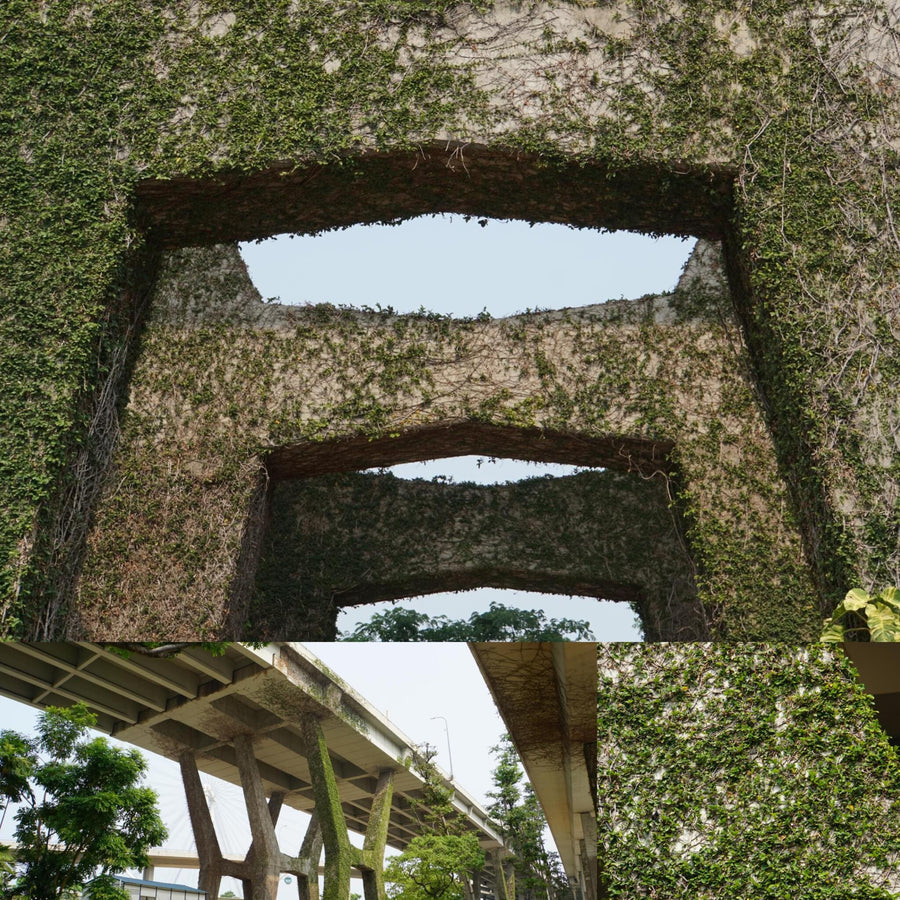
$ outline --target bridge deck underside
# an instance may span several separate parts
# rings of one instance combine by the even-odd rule
[[[308,812],[315,807],[310,775],[298,718],[309,711],[319,717],[328,747],[347,828],[364,834],[380,770],[394,769],[394,788],[387,844],[402,849],[422,828],[414,806],[422,797],[422,777],[410,766],[413,745],[351,689],[321,668],[314,656],[299,645],[270,645],[257,651],[232,644],[219,658],[194,647],[171,659],[155,659],[133,654],[125,658],[96,645],[69,643],[0,643],[0,671],[3,694],[40,707],[84,702],[98,714],[98,727],[120,739],[175,760],[187,750],[194,755],[200,771],[240,785],[233,740],[237,735],[253,735],[255,753],[266,792],[285,792],[284,804]],[[482,809],[455,784],[456,804],[485,848],[501,846]]]

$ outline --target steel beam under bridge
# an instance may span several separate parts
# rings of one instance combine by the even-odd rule
[[[301,899],[317,900],[319,854],[325,845],[325,900],[346,900],[351,865],[362,871],[367,900],[383,898],[381,872],[385,842],[402,850],[422,828],[414,807],[423,800],[423,778],[412,764],[414,744],[299,643],[276,643],[257,648],[231,643],[219,657],[195,645],[168,659],[135,654],[122,655],[97,643],[0,643],[0,693],[40,708],[83,702],[98,716],[98,728],[122,740],[180,762],[200,861],[200,883],[215,897],[222,874],[241,878],[255,900],[274,897],[280,872],[296,873]],[[246,860],[238,864],[221,854],[199,781],[198,770],[242,786],[254,841]],[[494,882],[502,899],[505,879],[496,879],[506,849],[485,811],[469,794],[441,773],[442,783],[453,790],[453,804],[485,850],[490,863],[471,887],[477,897],[484,879]],[[314,815],[299,856],[283,854],[275,841],[273,825],[283,804]],[[366,835],[362,851],[348,845],[347,830]]]

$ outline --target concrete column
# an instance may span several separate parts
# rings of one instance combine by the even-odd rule
[[[252,856],[247,859],[249,880],[252,888],[252,900],[276,900],[277,896],[281,858],[272,817],[254,753],[252,735],[237,735],[233,742],[253,840]],[[276,802],[276,816],[281,806],[283,796]]]
[[[318,816],[318,811],[314,809],[298,856],[295,874],[297,878],[298,900],[319,900],[318,868],[323,844],[323,838]]]
[[[373,797],[360,861],[365,900],[385,900],[383,875],[384,855],[390,817],[394,773],[392,769],[380,769],[375,793]]]
[[[206,892],[211,900],[218,898],[222,872],[222,857],[205,794],[199,775],[194,754],[190,751],[184,751],[179,757],[179,761],[191,823],[198,854],[199,870],[198,887]]]
[[[496,875],[495,882],[495,895],[498,900],[515,900],[515,875],[512,866],[508,864],[500,849],[493,851],[492,856]]]
[[[467,885],[467,889],[473,900],[481,900],[482,878],[482,869],[476,869],[471,872],[471,877],[469,882]]]
[[[278,820],[285,796],[284,792],[272,792],[269,798],[268,807],[273,826],[277,825]],[[252,841],[245,858],[245,860],[241,867],[242,871],[249,873],[252,869],[254,858],[254,842]],[[242,892],[245,900],[253,900],[254,891],[252,881],[248,878],[242,878]],[[282,872],[288,870],[282,868]]]
[[[306,747],[307,759],[325,853],[325,867],[323,900],[346,900],[349,896],[351,867],[356,855],[350,843],[346,824],[338,793],[336,781],[323,732],[317,717],[311,713],[305,713],[299,718]]]
[[[596,856],[589,851],[592,845],[595,849],[597,845],[597,833],[596,818],[594,813],[583,812],[580,816],[585,837],[580,842],[580,853],[585,884],[584,889],[586,900],[597,900],[599,891],[599,881],[598,860]]]

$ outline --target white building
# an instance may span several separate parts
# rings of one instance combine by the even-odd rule
[[[143,880],[122,875],[118,875],[114,878],[124,889],[131,900],[206,900],[207,896],[205,891],[182,885],[160,882]],[[86,885],[82,896],[84,900],[89,900],[91,895],[90,885]]]

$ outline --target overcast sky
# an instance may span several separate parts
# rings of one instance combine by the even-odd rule
[[[498,743],[504,727],[466,644],[323,644],[305,645],[414,742],[437,747],[437,764],[449,774],[451,762],[455,781],[487,807],[494,760],[489,749]],[[151,762],[148,783],[160,793],[162,815],[171,834],[165,846],[172,849],[190,849],[193,844],[177,763],[146,753]],[[223,852],[243,852],[250,843],[240,788],[203,776]],[[27,705],[0,697],[0,723],[2,728],[32,733],[38,712]],[[286,808],[279,823],[279,839],[287,853],[298,850],[308,820],[304,814]],[[196,885],[196,871],[158,870],[157,879]],[[15,826],[10,813],[0,830],[0,840],[10,839]],[[296,897],[296,887],[283,884],[278,898]],[[222,887],[240,893],[237,882]]]
[[[284,236],[241,246],[251,277],[263,297],[287,303],[327,303],[391,307],[402,313],[425,310],[458,317],[476,316],[484,310],[498,318],[524,311],[584,305],[672,290],[695,242],[672,237],[651,238],[629,232],[603,233],[553,224],[530,224],[445,215],[421,217],[395,226],[356,226],[311,237]],[[628,604],[516,591],[483,590],[456,594],[437,594],[402,603],[427,614],[466,618],[473,611],[486,611],[492,601],[523,608],[544,609],[550,617],[589,620],[596,640],[627,641],[642,639],[635,615]],[[476,456],[393,467],[396,475],[431,479],[438,475],[483,483],[513,481],[546,473],[560,475],[573,472],[573,467],[502,460],[480,462]],[[379,604],[343,610],[337,622],[345,633],[391,604]]]

